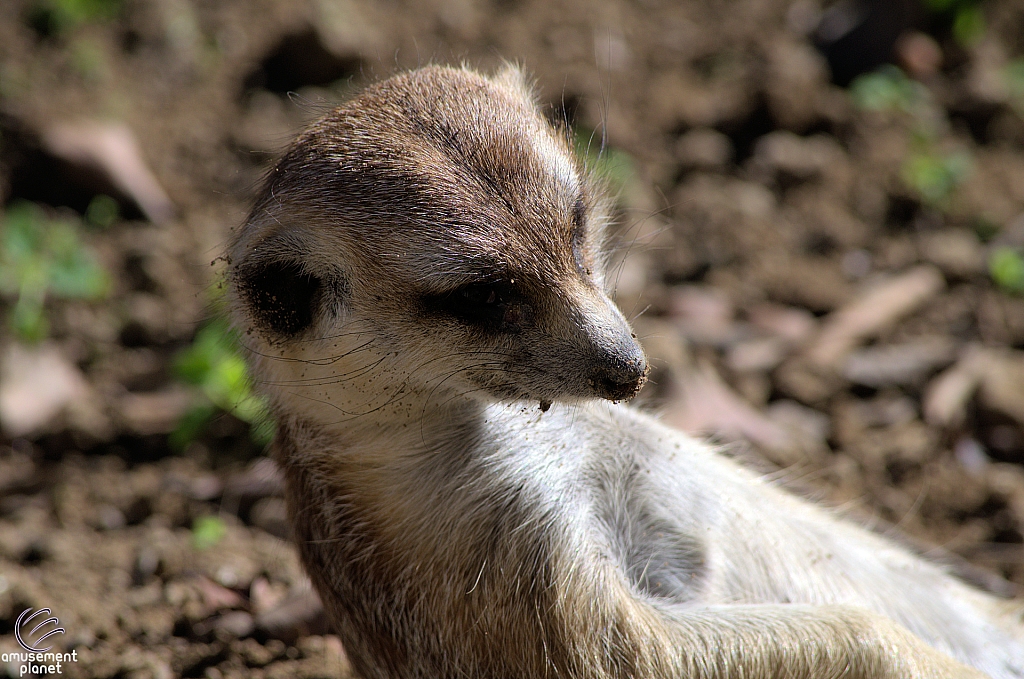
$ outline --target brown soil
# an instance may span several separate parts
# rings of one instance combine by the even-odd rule
[[[103,302],[49,301],[50,346],[86,379],[78,401],[23,436],[0,432],[0,652],[16,651],[15,620],[25,608],[49,607],[67,630],[54,649],[78,652],[64,674],[85,677],[347,677],[344,650],[323,625],[286,533],[279,477],[240,421],[222,414],[200,439],[175,452],[167,436],[195,394],[175,379],[170,363],[212,311],[222,248],[261,173],[302,126],[362,84],[427,62],[466,63],[487,71],[514,60],[533,74],[545,109],[631,158],[609,181],[619,198],[614,277],[618,302],[635,319],[657,369],[640,402],[680,427],[711,436],[788,484],[949,563],[972,581],[1012,597],[1024,580],[1024,301],[994,283],[987,266],[994,253],[1024,247],[1024,106],[1004,81],[1005,65],[1024,49],[1024,4],[1007,0],[983,4],[989,30],[969,48],[953,40],[948,19],[915,11],[896,19],[900,58],[924,86],[914,110],[858,108],[809,36],[819,5],[812,0],[732,0],[581,3],[574,0],[425,0],[415,3],[350,0],[125,0],[116,15],[55,31],[38,9],[62,3],[13,0],[0,4],[0,202],[42,202],[52,214],[82,212],[97,189],[117,196],[123,218],[84,236],[115,279]],[[144,159],[175,205],[174,217],[156,224],[133,195],[73,169],[41,141],[55,125],[86,120],[122,121],[135,133]],[[928,199],[907,173],[908,159],[920,154],[969,156],[971,172],[950,190]],[[870,44],[825,47],[841,82],[850,62],[873,69]],[[205,546],[196,519],[218,516],[225,531]],[[0,343],[5,357],[18,350],[5,328]],[[0,667],[17,677],[20,662]]]

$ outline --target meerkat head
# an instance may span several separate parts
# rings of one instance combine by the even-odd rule
[[[353,387],[391,395],[453,392],[487,400],[569,401],[593,397],[617,400],[634,397],[646,378],[647,362],[627,323],[604,291],[604,266],[600,249],[605,214],[566,136],[543,119],[521,74],[511,67],[491,79],[465,69],[431,67],[400,75],[372,86],[303,133],[269,176],[231,251],[231,278],[237,316],[257,354],[267,356],[261,367],[293,388],[316,387],[324,398]]]

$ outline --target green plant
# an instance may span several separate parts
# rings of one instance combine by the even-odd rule
[[[100,228],[106,228],[113,224],[119,217],[119,206],[116,200],[104,194],[98,194],[91,200],[86,209],[84,217],[86,222],[91,225]]]
[[[1003,69],[1001,73],[1002,79],[1007,91],[1011,105],[1019,115],[1024,116],[1024,58],[1018,58],[1009,62]]]
[[[984,216],[978,216],[972,221],[972,226],[978,238],[981,242],[986,243],[993,239],[999,233],[1000,229],[998,224]]]
[[[991,278],[999,287],[1005,291],[1017,294],[1024,293],[1024,260],[1018,252],[1008,247],[1001,247],[994,250],[989,259],[989,270]]]
[[[92,252],[81,240],[77,222],[64,218],[50,219],[39,205],[20,201],[8,209],[0,227],[0,292],[15,300],[8,321],[17,338],[27,342],[39,341],[48,335],[48,325],[44,313],[44,304],[49,297],[94,300],[104,297],[109,289],[109,277]]]
[[[965,152],[957,152],[942,154],[932,149],[926,149],[911,154],[904,162],[901,171],[901,175],[905,183],[916,191],[925,203],[934,207],[943,207],[954,189],[968,177],[972,168],[971,157]]]
[[[218,411],[227,412],[250,425],[250,436],[259,445],[267,445],[273,439],[274,427],[266,399],[254,392],[247,365],[243,357],[238,334],[223,316],[218,316],[201,328],[190,346],[179,354],[174,364],[175,373],[181,380],[199,387],[205,399],[186,413],[171,436],[171,444],[180,449],[199,436]]]
[[[897,66],[887,65],[872,73],[860,76],[851,83],[849,93],[855,105],[863,110],[898,112],[908,116],[911,122],[911,150],[902,163],[900,175],[904,183],[918,195],[924,204],[941,209],[947,208],[950,195],[970,174],[973,164],[970,154],[964,151],[947,152],[940,147],[940,140],[949,127],[945,112],[937,103],[928,88],[910,78]]]
[[[976,4],[961,2],[955,14],[952,30],[954,38],[961,46],[971,46],[977,44],[984,35],[986,28],[986,21],[980,6]]]
[[[37,0],[30,10],[29,21],[37,30],[46,35],[59,35],[88,22],[114,19],[121,11],[125,0]]]
[[[980,0],[923,0],[926,9],[935,14],[948,16],[951,20],[951,29],[954,40],[962,46],[968,47],[977,43],[984,34],[986,27],[986,23]]]
[[[850,85],[849,91],[854,104],[859,108],[866,110],[884,111],[895,110],[915,115],[930,97],[926,86],[909,78],[901,69],[891,65],[886,65],[874,72],[858,76]]]
[[[574,149],[577,156],[591,172],[606,182],[613,193],[620,195],[628,189],[636,180],[637,176],[635,162],[629,154],[619,149],[604,145],[598,134],[582,128],[576,128],[573,135]]]
[[[90,38],[82,37],[72,41],[68,48],[69,60],[72,67],[84,80],[91,82],[100,82],[109,78],[110,69],[104,52],[100,43]]]
[[[194,548],[198,550],[205,550],[215,546],[223,539],[227,531],[224,521],[220,517],[209,515],[194,518],[192,529],[192,540]]]

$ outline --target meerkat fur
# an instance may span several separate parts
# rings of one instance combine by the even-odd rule
[[[466,68],[426,67],[374,84],[303,132],[270,174],[229,250],[234,315],[279,425],[274,452],[285,474],[292,527],[302,559],[358,674],[366,679],[420,678],[759,679],[1024,677],[1024,632],[1009,607],[898,546],[772,486],[714,450],[624,404],[644,385],[648,363],[627,322],[604,292],[603,229],[608,220],[601,194],[571,149],[568,133],[545,121],[522,74],[512,66],[489,78]]]

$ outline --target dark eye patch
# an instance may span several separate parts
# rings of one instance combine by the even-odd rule
[[[529,317],[531,308],[525,301],[524,295],[509,281],[495,281],[493,282],[474,282],[459,287],[449,292],[437,295],[429,295],[424,298],[424,305],[429,310],[442,313],[453,317],[462,323],[492,332],[518,332]]]

